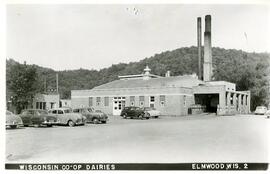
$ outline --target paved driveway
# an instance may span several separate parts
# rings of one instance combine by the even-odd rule
[[[134,163],[138,162],[143,163],[160,163],[207,162],[266,162],[269,155],[268,147],[267,143],[269,135],[269,119],[259,116],[227,116],[219,117],[212,115],[199,115],[195,116],[175,117],[166,117],[158,119],[142,120],[121,119],[120,117],[110,117],[108,124],[79,126],[73,128],[61,126],[57,126],[50,128],[37,128],[31,127],[12,130],[6,130],[6,162],[30,162],[34,163],[41,162],[45,163],[62,162],[109,162]]]

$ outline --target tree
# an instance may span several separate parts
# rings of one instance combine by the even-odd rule
[[[6,82],[7,88],[10,92],[11,94],[10,98],[12,103],[15,107],[17,113],[20,113],[22,109],[26,108],[32,103],[34,95],[38,92],[37,74],[36,69],[35,67],[31,65],[31,66],[24,64],[16,64],[7,69],[7,77]]]

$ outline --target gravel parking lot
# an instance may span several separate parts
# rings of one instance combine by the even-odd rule
[[[111,116],[108,124],[99,124],[101,125],[88,124],[85,126],[67,127],[63,126],[55,126],[51,128],[43,127],[39,128],[31,127],[16,129],[6,129],[6,162],[11,163],[23,162],[30,163],[83,162],[96,162],[147,163],[145,162],[158,163],[207,162],[267,162],[269,154],[268,150],[269,124],[269,120],[262,116],[243,115],[231,116],[198,115],[196,116],[174,117],[163,117],[158,119],[142,120],[123,119],[118,116],[115,117]]]

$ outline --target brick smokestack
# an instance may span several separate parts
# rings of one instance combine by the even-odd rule
[[[203,80],[202,73],[202,53],[201,46],[202,48],[201,39],[202,41],[201,37],[202,39],[201,23],[201,17],[198,17],[197,20],[197,39],[198,55],[198,78],[201,80]]]
[[[203,74],[203,80],[206,81],[211,81],[212,73],[212,57],[211,40],[211,17],[210,15],[206,15],[205,18],[205,24],[204,41],[204,57]]]

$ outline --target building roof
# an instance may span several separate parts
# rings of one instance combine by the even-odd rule
[[[93,88],[93,90],[97,90],[121,88],[142,88],[149,87],[153,88],[168,87],[186,87],[190,88],[194,86],[196,86],[200,84],[204,84],[204,82],[191,75],[185,75],[183,76],[177,76],[165,77],[155,78],[151,78],[147,80],[139,79],[122,79],[113,81]]]

